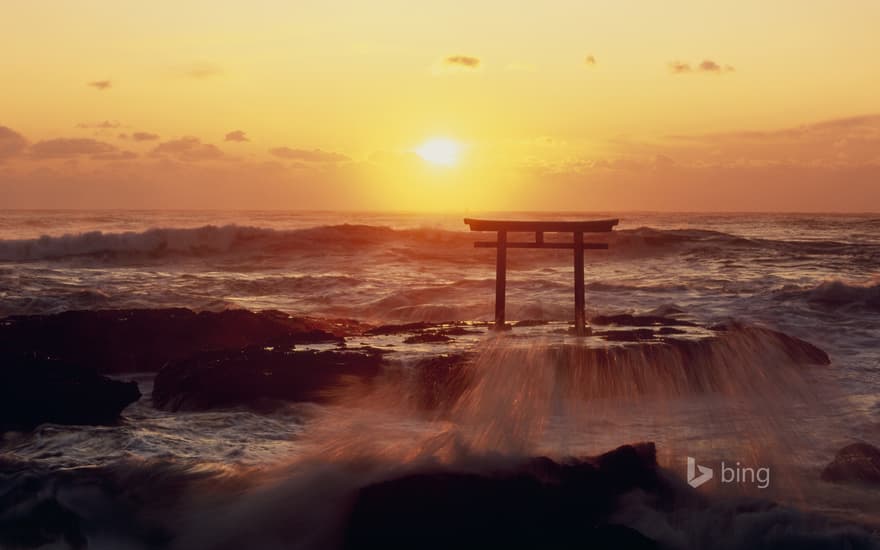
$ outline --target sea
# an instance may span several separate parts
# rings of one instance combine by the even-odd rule
[[[588,235],[586,241],[608,243],[608,249],[586,251],[586,315],[682,313],[701,327],[733,322],[769,328],[812,343],[829,354],[831,365],[783,366],[761,347],[727,350],[723,367],[731,385],[750,390],[729,396],[662,390],[653,395],[618,395],[575,404],[542,362],[543,353],[561,340],[576,341],[567,334],[479,333],[456,344],[485,356],[483,385],[455,415],[432,419],[399,405],[400,395],[327,404],[301,403],[268,414],[243,410],[173,413],[156,410],[150,402],[151,373],[122,375],[138,382],[144,397],[123,412],[123,421],[111,427],[43,425],[31,433],[6,434],[0,443],[0,455],[26,466],[28,479],[59,472],[87,480],[94,472],[112,470],[157,499],[154,514],[162,517],[163,496],[198,478],[197,494],[156,521],[175,534],[169,548],[320,548],[331,527],[337,500],[344,490],[410,464],[502,459],[511,456],[587,456],[639,441],[656,442],[659,462],[672,476],[685,477],[687,461],[768,470],[770,483],[716,483],[701,490],[720,499],[764,499],[783,504],[791,514],[811,514],[880,529],[880,490],[822,482],[819,473],[841,447],[859,440],[880,446],[880,214],[573,212],[460,212],[443,214],[285,211],[0,210],[0,316],[47,315],[73,310],[186,307],[196,311],[233,309],[272,310],[322,319],[352,319],[372,325],[424,322],[491,321],[494,315],[495,250],[473,247],[476,240],[494,240],[494,234],[470,232],[463,218],[570,220],[619,218],[613,233]],[[507,320],[564,322],[574,319],[572,251],[513,249],[508,252]],[[633,515],[620,519],[657,538],[696,548],[727,517],[722,506],[692,520]],[[89,548],[153,548],[160,544],[126,523],[106,521]],[[84,517],[107,517],[118,497],[99,494],[84,481],[61,496]],[[410,348],[408,353],[443,353],[442,343]],[[749,547],[749,527],[726,525]],[[20,489],[22,472],[4,480]],[[527,240],[535,236],[511,234],[510,240]],[[572,238],[548,233],[547,240]]]

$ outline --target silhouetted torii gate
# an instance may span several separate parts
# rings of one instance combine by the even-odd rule
[[[497,242],[474,242],[475,248],[496,248],[496,279],[495,330],[505,329],[506,260],[508,248],[574,249],[575,332],[579,336],[586,336],[585,321],[584,257],[584,249],[608,249],[607,243],[584,243],[584,233],[610,232],[614,226],[620,223],[618,219],[586,221],[515,221],[481,220],[467,218],[463,221],[474,231],[497,231]],[[507,232],[535,232],[535,242],[507,242]],[[566,233],[570,232],[573,236],[572,242],[544,242],[544,232]]]

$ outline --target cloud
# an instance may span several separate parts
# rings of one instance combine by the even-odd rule
[[[880,165],[880,114],[874,114],[834,119],[796,126],[765,130],[752,130],[667,136],[653,142],[631,143],[620,143],[618,148],[633,154],[665,154],[688,166],[783,166],[791,165],[803,167],[854,167],[864,165]]]
[[[585,64],[588,66],[595,66],[597,63],[596,58],[592,55],[587,55],[585,59]]]
[[[602,169],[611,170],[642,171],[661,170],[673,167],[677,164],[675,160],[665,155],[657,154],[650,157],[642,158],[639,157],[635,158],[624,157],[618,158],[602,158],[591,161],[586,161],[580,164],[582,169]]]
[[[66,158],[75,157],[81,155],[92,155],[108,153],[117,151],[116,147],[107,143],[88,138],[58,138],[38,142],[31,146],[30,151],[32,157],[39,159]]]
[[[213,144],[203,143],[198,137],[186,136],[175,140],[170,140],[159,144],[152,151],[152,155],[167,155],[185,161],[214,160],[224,158],[224,153]]]
[[[113,161],[132,160],[139,157],[136,153],[129,151],[117,151],[115,152],[110,152],[94,154],[90,158],[94,160],[107,161]]]
[[[240,130],[237,130],[229,132],[225,135],[225,141],[244,142],[250,141],[245,132]]]
[[[287,147],[279,147],[268,150],[273,155],[280,158],[309,162],[328,163],[342,162],[352,160],[347,156],[340,153],[324,151],[319,149],[308,150],[302,149],[295,149]]]
[[[444,65],[449,66],[466,68],[467,69],[478,69],[482,61],[478,58],[473,56],[461,55],[453,55],[446,57],[443,61]]]
[[[700,71],[709,72],[720,72],[722,69],[720,65],[715,62],[711,60],[704,60],[698,66]]]
[[[92,81],[87,83],[87,85],[96,89],[102,91],[112,88],[112,82],[109,80],[100,80],[98,81]]]
[[[0,159],[7,158],[15,156],[24,150],[27,146],[27,142],[24,137],[9,128],[4,126],[0,126]]]
[[[449,76],[459,74],[479,74],[482,70],[482,62],[480,58],[473,56],[456,54],[448,56],[437,60],[430,69],[433,76]],[[511,66],[506,68],[510,70]]]
[[[668,136],[674,140],[680,140],[717,143],[734,141],[739,142],[770,142],[817,140],[826,141],[844,139],[868,139],[880,143],[880,114],[872,114],[827,120],[798,126],[766,131],[742,131],[718,133]]]
[[[117,121],[112,121],[106,120],[101,122],[95,123],[78,123],[75,128],[86,129],[113,129],[118,128],[122,125]]]
[[[135,141],[141,142],[146,141],[153,141],[158,140],[160,136],[158,134],[140,131],[131,134],[131,138]]]
[[[719,74],[727,72],[734,72],[735,68],[730,65],[721,65],[714,61],[706,58],[695,67],[689,63],[678,61],[673,61],[668,64],[670,71],[674,74],[702,73],[711,74]]]
[[[201,80],[221,75],[223,72],[221,68],[217,65],[209,62],[197,62],[189,65],[179,67],[177,71],[180,75],[191,78]]]
[[[692,68],[691,68],[690,64],[678,61],[674,61],[669,63],[669,67],[670,71],[676,74],[687,73],[692,72]]]

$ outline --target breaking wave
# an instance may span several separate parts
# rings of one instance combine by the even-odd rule
[[[812,306],[827,309],[865,309],[875,311],[880,311],[880,282],[876,280],[863,284],[851,283],[838,280],[825,281],[813,287],[801,288],[784,288],[776,293],[778,297],[785,300],[801,300]]]
[[[392,257],[416,255],[420,258],[439,260],[460,260],[462,248],[471,248],[474,241],[492,236],[433,228],[397,229],[385,226],[346,224],[286,230],[232,224],[219,226],[210,225],[196,228],[155,228],[140,232],[105,233],[100,231],[25,239],[0,240],[0,261],[21,261],[58,260],[74,257],[90,257],[106,260],[187,256],[202,257],[227,254],[280,255],[314,251],[346,251],[384,246],[384,252]],[[648,227],[619,230],[607,235],[593,235],[589,240],[610,243],[611,254],[627,256],[677,251],[715,251],[731,248],[762,249],[780,249],[807,254],[840,253],[849,247],[870,248],[872,254],[880,254],[880,245],[844,243],[835,241],[784,241],[749,238],[717,231],[697,229],[674,229],[664,230]]]

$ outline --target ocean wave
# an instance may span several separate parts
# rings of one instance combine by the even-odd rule
[[[93,256],[126,254],[133,255],[159,256],[174,253],[204,254],[229,251],[233,248],[263,243],[272,238],[275,230],[228,225],[219,227],[209,226],[192,229],[158,228],[140,232],[108,233],[98,231],[58,236],[45,236],[35,239],[8,240],[0,241],[0,260],[11,261],[22,261],[48,259],[58,259],[76,256]]]
[[[875,311],[880,311],[880,281],[875,280],[864,284],[850,283],[839,280],[828,280],[812,287],[786,287],[776,292],[777,297],[784,300],[802,300],[812,306],[828,309],[853,308],[865,309]]]
[[[492,235],[434,228],[396,229],[386,226],[346,224],[284,230],[231,224],[219,226],[211,225],[193,228],[155,228],[140,232],[105,233],[100,231],[25,239],[0,240],[0,261],[60,260],[75,257],[89,257],[101,260],[122,260],[134,258],[162,258],[170,256],[206,257],[221,254],[283,255],[299,252],[312,252],[372,250],[378,247],[391,259],[417,258],[429,261],[484,261],[483,254],[462,254],[462,250],[472,248],[474,240],[490,240]],[[788,241],[748,238],[728,233],[703,229],[663,229],[640,227],[589,236],[589,241],[610,243],[611,254],[640,256],[663,252],[713,250],[735,248],[787,250],[804,254],[846,253],[854,247],[868,247],[880,254],[880,245],[863,245],[833,241]],[[512,240],[522,239],[514,233]]]
[[[681,284],[658,284],[654,285],[648,284],[641,285],[637,284],[620,284],[601,281],[585,284],[585,288],[592,291],[613,293],[620,292],[638,292],[659,293],[685,291],[692,287]]]
[[[352,225],[347,224],[287,230],[235,225],[209,226],[193,228],[155,228],[140,232],[106,233],[98,231],[57,236],[44,236],[34,239],[0,240],[0,261],[54,260],[80,256],[105,257],[162,257],[172,255],[185,255],[204,256],[237,252],[268,253],[291,252],[299,250],[350,249],[399,242],[416,241],[434,246],[445,244],[462,244],[471,242],[467,233],[428,229],[397,230],[384,226]]]
[[[704,495],[686,485],[679,474],[658,464],[653,442],[622,446],[596,457],[565,458],[466,454],[444,463],[425,458],[397,464],[384,457],[354,456],[331,460],[308,457],[266,470],[201,465],[194,461],[123,460],[104,466],[51,471],[34,463],[0,459],[0,480],[5,491],[0,512],[0,546],[14,548],[119,548],[212,549],[239,548],[271,549],[293,547],[306,549],[399,547],[460,548],[515,547],[567,547],[702,548],[709,541],[723,541],[726,549],[768,547],[877,548],[877,535],[865,526],[824,517],[761,498],[721,494]]]

